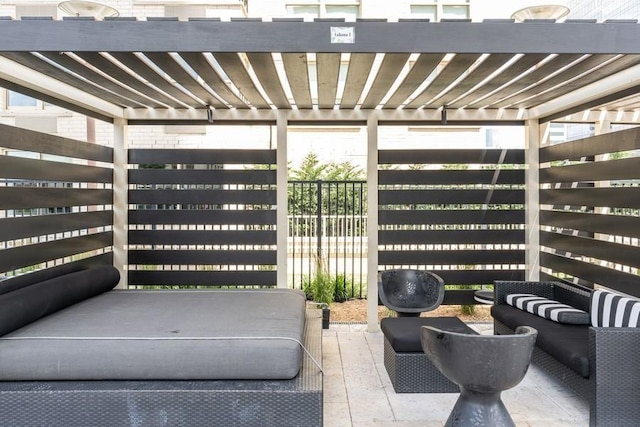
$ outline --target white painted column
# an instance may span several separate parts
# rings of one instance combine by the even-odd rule
[[[113,170],[113,251],[114,265],[120,272],[121,278],[117,288],[126,289],[128,282],[127,268],[128,262],[128,155],[128,146],[127,123],[126,119],[114,119]]]
[[[288,159],[287,153],[288,121],[288,112],[280,110],[277,113],[277,119],[276,123],[277,127],[276,137],[277,153],[277,200],[276,204],[277,214],[276,224],[277,236],[277,288],[287,288],[288,267],[287,258],[288,236],[288,224],[287,219],[288,201],[287,197],[288,181],[287,173]]]
[[[378,265],[378,148],[378,118],[377,114],[374,110],[368,117],[367,122],[367,210],[367,237],[368,241],[367,272],[367,312],[368,332],[379,332],[378,315],[378,289],[377,285]]]
[[[540,125],[538,120],[527,120],[525,124],[525,242],[525,280],[538,281],[540,277],[540,228],[539,217],[540,213],[539,190],[539,150],[541,143],[542,136],[548,131],[548,124]]]

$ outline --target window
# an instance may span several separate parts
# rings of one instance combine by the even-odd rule
[[[7,108],[18,107],[38,107],[38,100],[32,97],[16,92],[8,90],[7,93]]]
[[[360,1],[343,1],[343,2],[332,0],[312,0],[304,2],[288,3],[286,7],[287,15],[295,17],[301,17],[309,21],[315,18],[343,18],[347,21],[354,21],[359,17]]]
[[[410,5],[410,10],[411,16],[415,18],[428,19],[433,22],[439,21],[443,19],[466,19],[470,18],[470,11],[469,0],[430,0]]]

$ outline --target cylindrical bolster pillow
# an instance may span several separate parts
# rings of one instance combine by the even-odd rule
[[[60,276],[16,290],[0,296],[0,336],[8,333],[50,314],[76,303],[110,290],[119,282],[120,276],[119,272],[114,266],[100,266]]]

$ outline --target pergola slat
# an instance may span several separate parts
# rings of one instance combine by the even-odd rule
[[[138,58],[135,54],[126,52],[111,52],[110,54],[121,63],[142,77],[146,79],[152,84],[176,99],[190,107],[204,107],[203,104],[187,94],[161,76],[154,70],[147,65],[142,59]]]
[[[306,53],[283,53],[282,57],[286,75],[297,107],[299,109],[311,109],[313,106],[310,89],[307,57]]]
[[[352,53],[350,57],[345,84],[340,106],[341,109],[351,109],[356,106],[362,94],[372,66],[375,59],[375,54],[367,53],[360,54],[358,53]]]
[[[587,70],[588,74],[583,75],[578,79],[544,94],[531,99],[517,103],[512,107],[523,108],[529,108],[551,100],[557,97],[568,93],[579,88],[598,81],[625,69],[640,64],[640,55],[627,55],[612,62],[596,70]],[[637,97],[633,97],[635,98],[637,102]]]
[[[376,107],[388,92],[402,70],[405,66],[410,56],[409,54],[399,53],[390,53],[385,55],[369,92],[363,102],[361,108],[371,109]]]
[[[234,108],[243,109],[250,107],[234,93],[231,90],[218,74],[211,66],[202,53],[198,53],[185,52],[179,54],[189,65],[217,94]]]
[[[280,109],[290,109],[291,107],[278,76],[273,58],[270,53],[246,53],[247,57],[252,65],[254,71],[263,88],[275,106]]]
[[[340,67],[340,54],[334,54],[316,53],[317,69],[318,103],[318,107],[322,109],[332,109],[336,102],[336,97]]]
[[[72,75],[35,56],[30,53],[0,52],[0,55],[10,59],[15,62],[40,72],[78,89],[119,106],[126,107],[134,107],[140,105],[119,95],[106,90],[103,88],[87,82]]]
[[[221,102],[209,92],[192,76],[183,68],[176,61],[169,53],[147,52],[144,55],[173,79],[184,88],[209,105],[216,108],[229,108]]]
[[[444,54],[421,54],[407,75],[394,93],[384,105],[383,108],[392,109],[399,107],[429,76],[436,68],[444,57]]]
[[[456,54],[453,58],[428,86],[405,107],[409,109],[418,108],[424,105],[429,105],[431,100],[447,88],[464,73],[468,70],[468,68],[478,60],[480,56],[479,54]]]
[[[508,67],[485,84],[480,88],[472,93],[457,100],[448,106],[456,108],[464,107],[472,104],[491,93],[536,65],[548,56],[548,54],[528,54],[522,56]]]
[[[498,53],[489,55],[481,64],[467,75],[454,87],[442,96],[436,100],[439,105],[447,105],[458,97],[463,95],[490,76],[493,73],[506,64],[516,56],[512,54],[502,54]]]
[[[175,108],[182,107],[182,105],[176,101],[137,79],[98,53],[94,52],[78,52],[77,56],[111,77],[142,93],[159,102]]]
[[[73,59],[65,54],[43,52],[42,55],[51,61],[56,63],[70,71],[79,75],[97,85],[113,92],[120,94],[124,97],[131,100],[129,107],[149,107],[153,108],[164,107],[156,102],[112,81]]]
[[[270,106],[255,86],[245,67],[237,53],[228,53],[213,53],[214,57],[218,63],[234,84],[240,91],[244,97],[248,99],[255,108],[270,108]]]

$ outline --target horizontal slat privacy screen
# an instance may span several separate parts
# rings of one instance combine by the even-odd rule
[[[637,271],[640,266],[640,249],[638,245],[640,234],[640,154],[640,129],[634,128],[544,147],[540,149],[540,201],[541,205],[540,220],[541,230],[540,239],[542,250],[540,260],[542,278],[579,283],[591,287],[597,284],[640,297],[640,278]]]
[[[112,148],[31,131],[11,126],[0,125],[0,276],[9,277],[0,284],[0,290],[11,287],[13,282],[24,281],[28,274],[36,274],[42,278],[83,268],[90,265],[112,264],[112,229],[113,219],[112,204],[113,198],[112,191],[113,159]]]
[[[254,286],[276,286],[276,280],[276,154],[275,150],[135,149],[129,151],[129,287]]]
[[[378,150],[379,220],[379,269],[412,268],[431,270],[442,276],[447,285],[481,285],[492,284],[494,280],[521,280],[524,276],[524,152],[517,149],[503,150],[495,149],[479,150],[467,149],[435,150]]]

